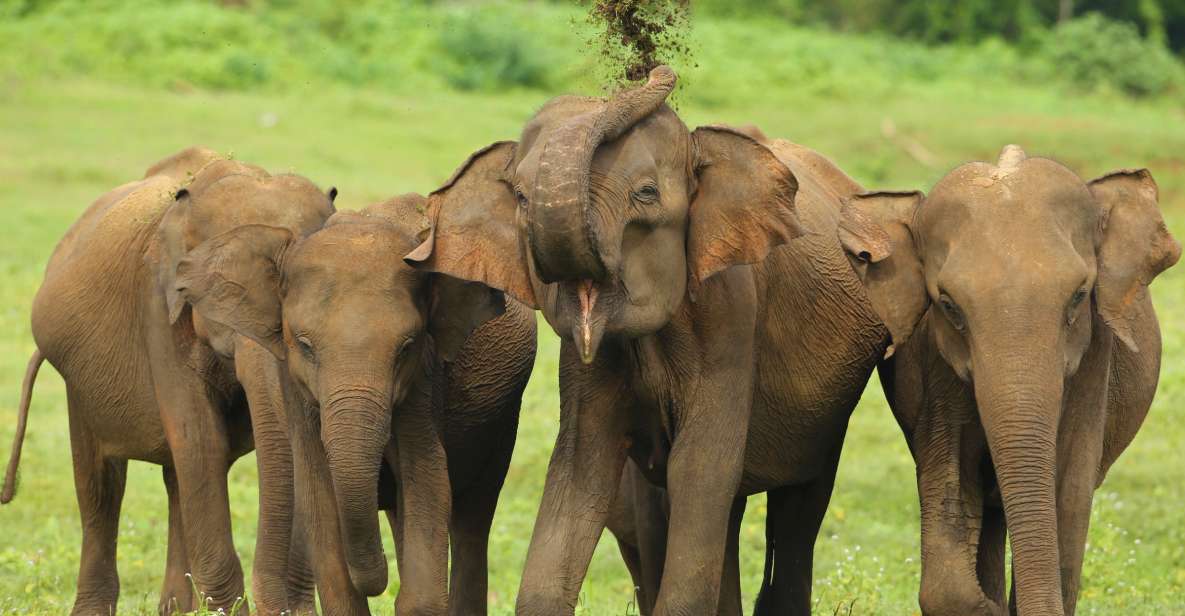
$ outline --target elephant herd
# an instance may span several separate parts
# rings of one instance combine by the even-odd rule
[[[645,615],[740,614],[738,534],[747,495],[767,493],[766,566],[754,614],[810,614],[813,546],[832,491],[848,420],[875,368],[916,463],[921,516],[921,612],[927,615],[1072,615],[1076,604],[1093,492],[1144,421],[1157,386],[1162,340],[1147,285],[1181,256],[1159,213],[1157,187],[1147,170],[1121,170],[1086,183],[1066,167],[1008,145],[994,164],[975,162],[956,167],[928,192],[869,192],[818,152],[750,128],[687,127],[665,102],[677,77],[660,65],[645,84],[602,99],[563,95],[547,103],[526,124],[519,139],[481,148],[428,197],[409,193],[355,212],[334,210],[335,190],[190,147],[94,201],[54,250],[31,312],[36,347],[25,379],[17,433],[1,500],[11,501],[35,372],[48,360],[66,383],[73,468],[84,537],[73,614],[110,614],[120,594],[115,547],[128,459],[160,464],[169,501],[167,561],[160,598],[161,613],[192,609],[200,591],[216,609],[244,597],[243,573],[232,543],[226,476],[232,462],[255,449],[259,470],[259,517],[251,596],[260,614],[314,613],[358,615],[389,583],[377,511],[384,510],[394,536],[400,581],[396,614],[486,614],[488,534],[515,442],[520,402],[536,357],[536,309],[559,337],[559,428],[517,598],[519,615],[572,614],[597,540],[606,527],[616,536]],[[1006,575],[1005,538],[1011,546],[1011,593]]]

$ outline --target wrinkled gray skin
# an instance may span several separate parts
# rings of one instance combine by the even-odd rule
[[[868,326],[871,304],[854,289],[855,272],[845,269],[837,226],[858,224],[842,216],[842,202],[864,191],[832,162],[811,149],[783,140],[771,140],[754,127],[741,129],[771,150],[799,181],[794,207],[805,227],[817,233],[781,247],[755,269],[772,276],[774,262],[782,259],[797,266],[777,268],[777,274],[793,282],[799,293],[812,294],[826,307],[851,303],[851,307],[825,319],[799,306],[794,309],[817,320],[805,323],[794,317],[792,323],[823,348],[849,349],[829,355],[805,346],[785,355],[786,361],[780,368],[790,375],[814,374],[817,383],[832,389],[803,388],[783,412],[846,420],[861,395],[871,370],[889,344],[886,336],[879,345],[852,344],[875,336]],[[834,458],[815,480],[768,491],[765,573],[754,610],[755,615],[810,614],[814,539],[830,499],[843,433],[832,437]],[[614,534],[637,590],[639,611],[645,616],[653,611],[663,567],[670,512],[666,490],[646,481],[638,465],[627,462],[617,497],[606,526]],[[735,502],[729,537],[725,575],[736,575],[739,526],[744,501]],[[740,603],[722,597],[718,614],[739,613]],[[724,589],[739,589],[739,578],[721,580]],[[853,257],[856,267],[862,267],[860,257]]]
[[[670,498],[670,532],[653,614],[740,611],[735,558],[725,546],[749,493],[785,488],[799,494],[830,483],[850,410],[887,342],[886,331],[865,298],[861,283],[835,239],[840,196],[810,162],[785,163],[775,149],[737,130],[713,127],[690,132],[663,102],[676,80],[669,68],[658,67],[645,86],[621,92],[607,101],[566,96],[551,101],[528,123],[519,142],[496,144],[474,155],[432,209],[433,237],[407,257],[419,268],[484,282],[538,307],[560,337],[560,426],[517,600],[518,614],[572,614],[593,549],[609,517],[628,455],[652,484],[665,485]],[[805,507],[788,543],[808,552],[828,496],[822,494]],[[802,232],[793,205],[798,192],[820,198],[819,207],[801,215],[822,231],[775,250]],[[809,565],[788,570],[809,588]],[[796,179],[793,165],[800,164],[805,177]]]
[[[851,205],[880,223],[892,238],[892,255],[866,268],[869,293],[891,331],[896,353],[880,367],[882,383],[916,460],[921,504],[922,582],[918,601],[925,615],[1007,614],[1004,541],[1009,536],[1013,560],[1012,612],[1028,616],[1060,616],[1075,612],[1093,492],[1141,425],[1156,391],[1161,351],[1159,328],[1147,285],[1180,257],[1180,245],[1169,235],[1158,208],[1156,186],[1147,170],[1119,171],[1088,183],[1061,165],[1048,159],[1029,158],[1016,146],[1007,147],[996,164],[970,163],[953,171],[922,201],[921,195],[866,195]],[[845,235],[845,245],[858,252],[866,242],[857,233]]]
[[[211,608],[229,608],[244,592],[241,567],[232,543],[226,476],[232,462],[257,446],[261,480],[261,498],[278,506],[260,508],[261,525],[291,515],[291,469],[278,406],[279,393],[265,376],[276,362],[254,343],[194,314],[171,292],[178,260],[201,241],[240,225],[268,221],[300,236],[320,227],[333,211],[332,199],[303,177],[270,174],[257,167],[223,159],[203,148],[189,148],[151,167],[143,180],[121,186],[96,201],[68,231],[52,255],[32,309],[32,326],[39,353],[57,369],[66,383],[76,490],[83,524],[83,541],[74,614],[110,614],[120,593],[115,557],[119,514],[129,458],[161,464],[169,497],[168,563],[160,603],[161,613],[193,609],[192,587],[208,596]],[[257,544],[253,595],[264,613],[277,613],[292,601],[311,602],[311,588],[298,560],[292,587],[288,579],[289,537],[260,534]],[[16,468],[19,439],[9,471],[9,487]]]
[[[367,614],[366,596],[379,595],[387,586],[387,569],[376,516],[380,506],[389,510],[402,582],[395,606],[398,614],[484,614],[486,609],[486,546],[495,507],[513,449],[521,398],[534,362],[536,323],[530,310],[487,286],[412,269],[400,258],[419,244],[428,227],[421,195],[406,195],[356,213],[340,211],[320,230],[304,239],[286,229],[259,225],[236,228],[199,246],[179,264],[177,288],[197,313],[259,343],[281,360],[281,380],[292,421],[289,426],[296,465],[299,518],[306,521],[316,555],[313,566],[323,609],[332,614]],[[450,582],[448,549],[454,551]]]

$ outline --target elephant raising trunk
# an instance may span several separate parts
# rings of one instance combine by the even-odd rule
[[[598,249],[589,216],[590,194],[590,170],[594,154],[600,144],[616,139],[637,122],[654,112],[665,100],[676,85],[677,76],[668,66],[659,66],[652,70],[645,85],[621,92],[612,97],[597,111],[572,118],[554,132],[544,147],[534,190],[535,198],[527,210],[529,241],[539,277],[546,283],[579,279],[603,280],[609,273]]]

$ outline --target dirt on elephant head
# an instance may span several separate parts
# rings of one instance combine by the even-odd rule
[[[687,57],[691,54],[686,39],[689,23],[690,0],[592,0],[589,20],[599,31],[600,53],[609,67],[613,86],[620,86],[630,82],[644,81],[653,67]]]

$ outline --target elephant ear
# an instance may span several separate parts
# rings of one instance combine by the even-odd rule
[[[185,238],[185,231],[188,225],[192,199],[188,189],[182,188],[176,193],[174,202],[166,211],[157,229],[157,237],[160,259],[157,272],[158,284],[165,297],[170,324],[175,323],[179,317],[185,304],[176,289],[176,277],[178,265],[186,253]]]
[[[453,361],[473,331],[486,322],[504,313],[506,299],[504,293],[481,283],[466,281],[446,275],[433,274],[431,286],[431,300],[428,329],[434,341],[438,356],[446,362]]]
[[[1158,206],[1158,188],[1148,169],[1115,171],[1090,182],[1089,187],[1101,207],[1101,236],[1098,246],[1098,272],[1095,289],[1097,310],[1114,334],[1132,351],[1138,351],[1132,332],[1133,305],[1142,297],[1147,287],[1157,275],[1175,264],[1181,256],[1181,246],[1168,231]]]
[[[241,226],[207,240],[191,251],[178,264],[175,288],[180,297],[204,318],[228,327],[260,344],[282,360],[287,356],[282,336],[281,285],[283,256],[295,241],[293,233],[287,229],[257,224]]]
[[[748,134],[728,127],[711,126],[697,128],[691,135],[697,186],[691,203],[688,239],[688,260],[693,289],[715,274],[735,265],[760,262],[776,247],[802,235],[803,231],[794,210],[794,200],[799,184],[792,172],[771,151]]]
[[[427,212],[431,226],[419,246],[404,257],[405,262],[419,271],[439,273],[504,291],[532,308],[538,307],[518,234],[518,204],[507,179],[508,169],[513,159],[516,146],[515,142],[497,142],[472,154],[444,186],[429,195]]]
[[[840,243],[853,260],[874,310],[880,317],[891,335],[892,343],[886,351],[885,358],[891,357],[895,350],[908,339],[929,305],[920,256],[909,226],[924,196],[919,192],[868,192],[845,199],[838,231]]]

